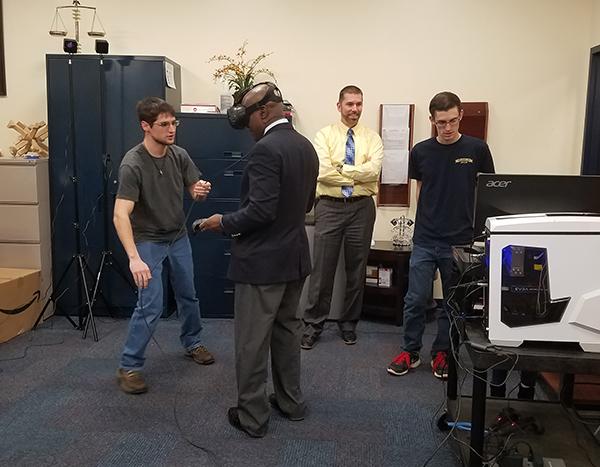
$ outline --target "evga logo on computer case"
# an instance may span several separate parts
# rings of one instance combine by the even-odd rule
[[[486,183],[486,187],[493,188],[507,188],[511,182],[512,181],[500,180],[491,180]]]

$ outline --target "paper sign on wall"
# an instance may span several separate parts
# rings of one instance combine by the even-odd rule
[[[169,88],[176,89],[175,78],[174,68],[173,64],[169,63],[170,62],[165,62],[165,77],[167,85]]]
[[[384,184],[406,184],[408,181],[408,161],[410,141],[410,104],[383,104],[382,109],[381,133],[384,151],[381,182]]]

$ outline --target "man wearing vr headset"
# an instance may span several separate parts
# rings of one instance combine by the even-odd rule
[[[315,206],[315,229],[313,259],[314,270],[310,278],[308,302],[304,315],[305,329],[301,344],[303,349],[311,349],[319,338],[330,310],[335,272],[342,243],[344,250],[346,277],[344,305],[338,324],[344,344],[356,344],[356,327],[361,313],[366,270],[366,262],[369,253],[375,216],[375,206],[372,197],[377,191],[383,156],[383,147],[381,139],[377,133],[359,124],[363,101],[362,91],[357,86],[346,86],[340,91],[337,108],[341,116],[341,121],[323,128],[316,134],[315,145],[320,163],[317,191],[318,200]]]
[[[270,414],[269,403],[289,420],[297,421],[304,419],[305,405],[300,386],[300,341],[302,333],[302,323],[296,315],[303,284],[311,269],[310,253],[304,225],[305,215],[313,206],[318,170],[318,157],[310,141],[298,133],[284,117],[281,93],[273,83],[260,83],[244,93],[239,103],[229,109],[228,116],[233,128],[248,127],[257,142],[248,155],[248,162],[242,179],[240,208],[235,212],[223,215],[216,214],[201,222],[198,229],[225,233],[233,237],[231,256],[228,277],[235,282],[235,344],[238,397],[237,407],[228,409],[228,418],[231,425],[253,437],[263,437],[266,433]],[[266,386],[269,348],[271,352],[271,362],[274,391],[267,399]]]

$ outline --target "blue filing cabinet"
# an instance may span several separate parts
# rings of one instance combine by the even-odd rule
[[[188,114],[182,113],[177,115],[181,123],[177,131],[177,144],[188,151],[192,159],[202,172],[202,178],[211,182],[212,190],[206,201],[193,204],[188,223],[189,231],[193,221],[198,218],[207,217],[215,213],[225,213],[237,210],[239,204],[241,180],[248,152],[253,145],[253,140],[247,130],[234,130],[229,124],[226,116],[215,114]],[[199,233],[191,237],[191,241],[195,268],[195,283],[203,317],[221,318],[233,316],[234,285],[226,277],[227,269],[229,264],[231,240],[223,235],[211,233]],[[189,198],[186,202],[186,213],[192,203]]]
[[[111,251],[108,267],[103,268],[100,299],[96,309],[102,315],[102,309],[110,307],[113,315],[130,315],[138,296],[127,281],[130,276],[127,258],[116,235],[112,222],[114,200],[117,188],[118,168],[125,152],[141,141],[143,136],[136,114],[135,103],[147,96],[158,96],[172,104],[177,111],[181,105],[180,66],[165,57],[157,56],[46,55],[46,59],[52,227],[53,277],[55,291],[60,297],[57,302],[57,312],[73,315],[80,314],[85,298],[77,265],[69,266],[74,255],[81,252],[88,267],[90,286],[98,271],[103,251]],[[164,72],[166,66],[173,67],[175,87],[168,87]],[[57,291],[57,283],[62,278],[62,284]]]

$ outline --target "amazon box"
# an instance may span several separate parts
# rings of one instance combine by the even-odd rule
[[[40,270],[26,269],[0,268],[0,343],[5,342],[31,329],[40,313]]]

